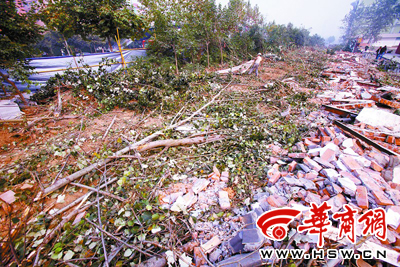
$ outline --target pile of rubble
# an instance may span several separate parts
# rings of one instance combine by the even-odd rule
[[[325,201],[331,208],[329,214],[330,220],[334,213],[343,211],[346,204],[357,212],[356,219],[369,210],[383,208],[386,212],[387,240],[382,240],[372,235],[364,237],[362,226],[357,225],[355,233],[358,243],[352,243],[345,237],[339,239],[340,223],[332,219],[332,226],[322,235],[327,248],[349,248],[354,250],[355,254],[365,251],[386,251],[386,257],[380,260],[394,266],[400,266],[400,155],[400,116],[393,114],[392,108],[400,108],[400,89],[391,87],[380,87],[372,81],[375,76],[374,72],[365,68],[358,57],[347,54],[337,55],[343,62],[340,67],[336,62],[322,75],[329,78],[328,83],[333,90],[326,90],[318,96],[325,104],[321,110],[310,113],[306,119],[315,130],[289,151],[284,149],[277,143],[270,144],[271,158],[264,187],[255,190],[253,197],[243,201],[244,207],[240,208],[232,207],[230,201],[234,195],[233,190],[228,187],[229,173],[225,171],[221,172],[215,167],[207,179],[189,178],[184,175],[174,177],[179,183],[170,186],[170,188],[159,192],[159,198],[164,208],[185,213],[189,212],[194,217],[198,217],[210,210],[218,210],[222,212],[211,215],[208,222],[191,222],[193,229],[193,241],[184,246],[184,252],[192,254],[195,266],[259,266],[280,261],[274,257],[262,259],[258,249],[300,248],[309,253],[317,247],[318,235],[297,232],[296,228],[304,219],[309,217],[311,204],[321,205]],[[265,237],[257,225],[257,220],[264,212],[283,207],[292,208],[302,212],[288,226],[288,241],[274,241]],[[357,266],[371,266],[367,262],[374,264],[376,260],[357,259]],[[331,260],[327,266],[334,266],[344,260],[340,258]],[[295,264],[300,265],[303,259]],[[189,256],[185,260],[192,260]]]

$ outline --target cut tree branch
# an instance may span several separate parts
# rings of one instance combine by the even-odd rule
[[[219,93],[214,96],[210,101],[195,112],[187,118],[181,121],[167,127],[163,130],[158,131],[137,142],[126,147],[116,152],[111,156],[119,156],[127,153],[138,148],[138,147],[142,146],[157,137],[163,134],[164,131],[173,129],[180,126],[185,124],[199,114],[205,109],[209,106],[214,103],[217,98],[231,85],[231,81],[227,86],[220,90]],[[96,169],[100,168],[109,162],[113,160],[112,158],[108,158],[99,161],[83,169],[64,178],[60,179],[54,184],[45,189],[43,196],[46,196],[51,193],[70,183],[80,177]]]

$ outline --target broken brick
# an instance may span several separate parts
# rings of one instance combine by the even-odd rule
[[[334,197],[328,200],[327,203],[328,205],[332,207],[332,212],[335,213],[343,208],[344,205],[348,203],[342,194],[339,194]]]
[[[310,172],[305,175],[305,179],[312,180],[316,179],[318,176],[318,174],[316,173]]]
[[[306,202],[311,203],[316,203],[318,205],[322,204],[321,203],[321,196],[320,196],[309,191],[307,191],[307,195],[305,199]]]
[[[321,136],[321,141],[322,143],[331,141],[331,138],[328,136],[323,136],[322,138]]]
[[[225,171],[221,173],[221,177],[220,178],[222,182],[228,182],[229,180],[229,172]]]
[[[275,184],[281,176],[281,173],[274,167],[270,169],[267,173],[267,177],[269,178],[269,182],[272,184]]]
[[[391,144],[395,144],[395,137],[393,136],[387,136],[386,142]]]
[[[315,157],[313,160],[319,164],[326,168],[330,168],[333,169],[336,167],[327,161],[325,161],[318,157]]]
[[[209,253],[222,243],[219,237],[218,236],[214,236],[213,238],[208,241],[204,244],[201,245],[202,250],[203,248],[204,253],[208,254]]]
[[[368,193],[366,187],[362,186],[357,186],[356,195],[356,199],[358,206],[364,209],[368,209],[369,204],[368,197]]]
[[[390,205],[394,205],[394,204],[391,200],[387,198],[382,190],[378,190],[376,191],[372,191],[372,193],[375,197],[377,201],[377,204],[380,205],[386,206]]]
[[[328,149],[322,150],[320,152],[320,158],[324,161],[330,162],[331,161],[335,159],[335,151],[329,148]]]
[[[226,210],[231,208],[230,202],[229,198],[228,193],[227,191],[219,191],[219,201],[221,209]]]
[[[298,162],[295,161],[291,162],[288,166],[288,171],[291,172],[292,172],[296,169],[297,163]]]
[[[195,265],[196,267],[200,267],[202,265],[206,264],[207,262],[202,253],[201,252],[201,248],[199,247],[195,247],[193,251],[194,253],[194,257]]]
[[[346,178],[338,178],[338,181],[343,188],[345,193],[351,196],[354,196],[356,192],[357,188],[357,187],[350,179]]]
[[[192,187],[192,191],[196,194],[197,194],[206,188],[210,182],[211,181],[209,181],[205,179],[197,179],[194,183]]]
[[[305,157],[303,160],[304,163],[313,170],[317,171],[318,172],[322,170],[322,167],[316,162],[310,158],[309,157]]]
[[[376,171],[381,172],[383,169],[384,168],[377,163],[378,162],[372,161],[371,162],[371,168]]]
[[[351,171],[359,170],[362,169],[362,168],[353,157],[349,156],[344,156],[340,158],[340,159],[345,166]]]
[[[305,153],[290,153],[289,152],[288,157],[296,159],[303,159],[308,155]]]
[[[284,197],[277,195],[272,195],[267,198],[267,201],[271,206],[276,207],[280,207],[285,206],[287,205],[287,201]]]
[[[304,145],[309,147],[312,146],[316,146],[318,145],[307,138],[305,138],[303,142],[304,142]]]
[[[334,183],[332,183],[332,187],[333,187],[335,193],[337,194],[341,194],[343,191],[343,189],[339,186]]]

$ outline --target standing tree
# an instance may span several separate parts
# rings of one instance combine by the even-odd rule
[[[138,38],[144,36],[145,32],[145,26],[142,18],[129,8],[125,0],[83,0],[79,1],[73,0],[53,0],[42,7],[41,18],[49,29],[60,32],[67,39],[75,35],[80,35],[84,40],[91,34],[97,35],[108,40],[110,50],[112,50],[111,39],[117,35],[117,28],[121,38]],[[68,45],[65,40],[66,46]]]
[[[32,56],[36,51],[33,44],[34,44],[40,40],[42,29],[36,22],[37,21],[33,9],[26,13],[18,13],[15,2],[14,0],[0,1],[0,12],[1,16],[0,25],[0,69],[4,70],[8,69],[8,75],[2,71],[0,72],[2,87],[5,92],[3,81],[9,82],[24,102],[25,104],[26,102],[22,95],[13,82],[9,80],[9,74],[14,78],[23,82],[28,82],[28,76],[31,72],[31,69],[28,65],[26,59]]]
[[[396,0],[378,0],[366,9],[368,13],[365,16],[365,24],[367,25],[364,29],[362,33],[364,37],[373,41],[373,42],[378,40],[379,34],[388,29],[395,21],[395,20],[400,18],[400,1]]]
[[[146,0],[142,0],[141,3],[143,7],[143,10],[149,22],[153,24],[155,40],[150,48],[157,54],[172,55],[174,57],[176,73],[179,73],[178,59],[186,50],[190,44],[190,38],[188,41],[188,38],[194,36],[191,34],[187,34],[187,28],[184,27],[190,27],[188,18],[191,10],[193,10],[192,5],[197,5],[194,3],[182,0],[162,0],[158,1]]]
[[[368,39],[373,42],[378,40],[380,34],[394,23],[396,19],[400,18],[400,0],[376,0],[371,6],[365,6],[362,1],[358,0],[352,3],[353,7],[343,20],[344,24],[342,28],[344,31],[342,38],[345,43],[349,46],[349,44],[354,43],[355,38],[362,36],[364,38]]]

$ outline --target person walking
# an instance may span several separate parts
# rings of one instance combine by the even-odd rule
[[[377,59],[382,59],[383,55],[385,54],[387,50],[387,46],[386,45],[380,50],[380,54],[379,54]]]
[[[380,46],[376,51],[376,58],[377,60],[381,52],[382,48],[382,46]]]
[[[262,58],[261,53],[258,53],[257,58],[256,56],[255,61],[253,65],[250,69],[248,74],[251,74],[255,69],[255,74],[257,78],[258,74],[258,69],[260,64],[262,60]]]

